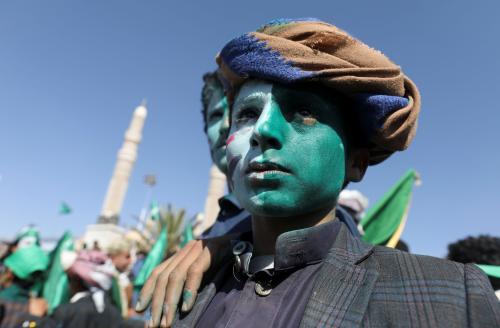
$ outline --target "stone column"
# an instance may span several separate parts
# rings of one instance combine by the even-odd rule
[[[108,223],[117,224],[127,190],[130,176],[137,157],[138,146],[142,138],[142,131],[147,115],[147,110],[144,102],[135,109],[128,131],[126,131],[123,144],[118,153],[114,171],[108,186],[107,192],[103,204],[98,223]]]
[[[213,225],[216,219],[220,209],[218,203],[219,198],[224,196],[226,184],[226,178],[224,174],[213,164],[210,169],[210,174],[208,191],[207,196],[205,203],[204,213],[202,222],[201,222],[195,226],[194,231],[195,236],[198,236],[204,231]]]

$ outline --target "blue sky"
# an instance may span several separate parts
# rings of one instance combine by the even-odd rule
[[[149,115],[122,215],[123,224],[132,223],[132,215],[139,213],[146,193],[142,180],[144,174],[155,173],[159,177],[153,196],[163,202],[186,208],[190,216],[202,210],[206,194],[210,161],[200,113],[201,75],[215,67],[214,55],[231,38],[278,17],[316,17],[335,24],[388,55],[414,80],[421,90],[423,103],[416,140],[407,152],[396,154],[381,165],[370,168],[363,182],[352,186],[363,191],[373,203],[410,167],[420,172],[424,184],[415,190],[408,224],[403,236],[414,252],[438,256],[445,255],[447,244],[465,236],[486,233],[499,235],[500,227],[500,149],[499,145],[500,46],[498,39],[500,5],[498,1],[296,1],[175,1],[94,1],[0,1],[0,238],[11,238],[23,224],[36,223],[45,237],[58,237],[66,228],[80,235],[98,216],[119,148],[133,110],[144,97],[148,99]],[[62,217],[57,214],[59,204],[64,199],[75,209],[73,214]]]

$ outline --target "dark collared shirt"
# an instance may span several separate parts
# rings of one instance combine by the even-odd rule
[[[239,234],[251,231],[251,215],[246,211],[240,207],[236,199],[232,194],[229,194],[219,199],[219,203],[220,211],[214,225],[201,235],[200,239],[212,238],[235,233]]]
[[[197,327],[298,327],[314,284],[314,280],[322,262],[334,241],[342,223],[338,219],[315,227],[287,232],[279,236],[276,242],[273,273],[271,277],[261,271],[249,278],[245,275],[236,273],[227,281],[217,293],[198,322]],[[259,296],[256,291],[256,284],[270,286],[271,292],[266,296]]]

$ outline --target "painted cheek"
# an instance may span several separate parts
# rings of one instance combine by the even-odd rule
[[[235,134],[233,134],[229,136],[226,142],[226,146],[228,146],[233,140],[234,142],[235,137]]]
[[[234,133],[228,138],[227,145],[228,169],[228,176],[232,179],[236,178],[233,176],[242,158],[246,156],[250,148],[250,138],[252,134],[253,129],[251,127],[247,127]]]
[[[220,122],[214,124],[208,128],[207,133],[208,139],[211,146],[212,147],[216,145],[219,137],[219,132]]]

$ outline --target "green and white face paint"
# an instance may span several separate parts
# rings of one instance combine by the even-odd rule
[[[214,91],[207,108],[206,116],[207,128],[207,135],[209,143],[210,151],[213,163],[225,174],[227,169],[226,150],[226,139],[229,126],[229,119],[228,115],[229,113],[227,101],[222,89],[216,89]]]
[[[337,106],[332,99],[314,92],[256,80],[244,83],[234,101],[231,119],[231,127],[227,141],[228,177],[232,189],[242,206],[252,214],[267,217],[287,217],[307,214],[333,207],[342,188],[345,178],[345,147],[341,136],[342,122]]]

